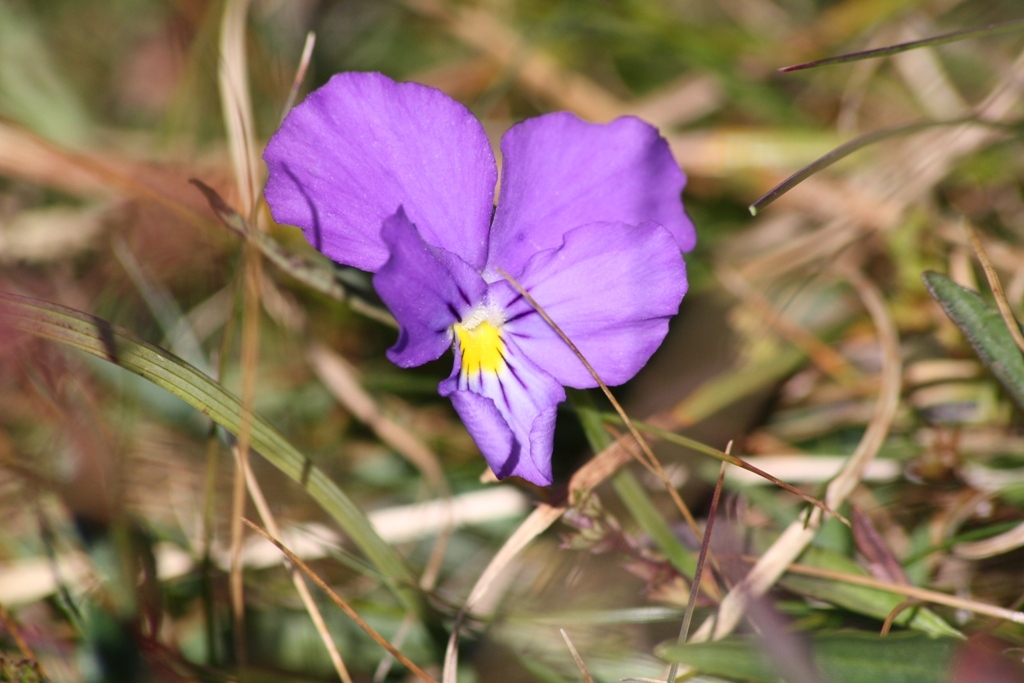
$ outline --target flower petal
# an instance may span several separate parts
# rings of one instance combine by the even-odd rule
[[[463,366],[460,349],[456,349],[456,363],[452,376],[439,385],[441,395],[450,397],[454,406],[497,478],[517,476],[541,486],[552,484],[552,468],[551,463],[556,406],[565,399],[565,392],[560,384],[530,361],[512,341],[507,340],[503,350],[504,366],[498,372],[468,370]]]
[[[573,342],[607,385],[619,385],[634,376],[659,346],[668,330],[668,319],[676,313],[687,286],[685,263],[671,234],[661,226],[649,222],[635,227],[618,223],[595,223],[566,232],[562,247],[541,252],[529,260],[517,280]],[[594,387],[596,383],[581,361],[524,297],[506,281],[492,283],[489,296],[505,311],[505,332],[533,362],[562,384],[578,388]]]
[[[387,353],[390,360],[401,367],[412,367],[439,358],[452,343],[450,326],[464,318],[485,296],[486,286],[480,275],[459,257],[427,243],[400,207],[398,213],[385,220],[380,236],[389,250],[389,258],[373,277],[374,287],[400,325],[399,340]]]
[[[340,73],[291,111],[263,153],[270,172],[265,195],[276,221],[301,227],[310,243],[335,261],[374,272],[387,260],[387,250],[380,234],[381,224],[401,206],[429,244],[448,250],[480,270],[484,264],[496,176],[494,157],[483,128],[467,109],[438,90],[414,83],[397,83],[378,73]]]
[[[559,112],[524,121],[510,129],[502,139],[503,167],[499,202],[492,229],[488,265],[501,267],[514,276],[535,252],[560,246],[564,233],[579,226],[600,221],[636,224],[652,220],[664,226],[674,237],[681,251],[690,251],[696,242],[694,227],[682,208],[681,195],[686,179],[658,130],[638,119],[626,116],[604,125],[587,123],[567,112]]]

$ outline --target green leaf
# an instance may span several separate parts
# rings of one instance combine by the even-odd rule
[[[631,470],[624,468],[615,474],[611,482],[620,498],[636,521],[651,538],[673,566],[685,576],[691,578],[695,576],[697,562],[695,555],[682,544],[661,512],[654,504]]]
[[[636,521],[652,539],[674,567],[686,576],[693,577],[696,569],[696,556],[682,544],[640,483],[629,469],[623,468],[613,476],[612,483],[620,498]],[[591,447],[596,453],[612,444],[612,439],[604,428],[602,416],[587,393],[575,390],[567,390],[568,397],[577,412]]]
[[[935,272],[925,272],[923,278],[926,286],[950,318],[964,334],[982,361],[1008,390],[1020,406],[1024,408],[1024,359],[998,311],[986,303],[979,293],[957,284],[946,276]]]
[[[947,681],[950,661],[960,641],[947,638],[933,638],[915,633],[900,633],[883,637],[870,632],[842,631],[812,637],[810,643],[813,658],[823,678],[831,683],[939,683]],[[772,645],[769,638],[735,637],[717,642],[664,646],[658,648],[658,655],[667,661],[688,665],[703,673],[766,683],[776,683],[781,675],[766,652]]]
[[[176,395],[236,436],[240,431],[245,411],[239,399],[191,365],[172,354],[140,339],[130,332],[98,317],[51,303],[0,292],[0,320],[19,330],[65,344],[124,368]],[[415,578],[399,555],[379,536],[363,513],[347,495],[343,493],[327,475],[294,447],[275,429],[259,416],[250,415],[250,438],[252,447],[283,473],[300,484],[345,531],[378,569],[406,608],[422,615],[422,605],[414,588]]]
[[[905,597],[888,591],[864,586],[859,586],[835,580],[789,573],[779,581],[780,585],[797,594],[830,603],[856,613],[884,620],[901,604],[905,601]],[[903,610],[894,621],[897,626],[911,628],[933,636],[963,638],[961,634],[928,608],[919,606]],[[859,565],[841,554],[821,548],[811,547],[800,558],[801,564],[843,573],[865,575]]]

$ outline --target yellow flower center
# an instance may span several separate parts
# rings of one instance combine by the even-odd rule
[[[497,373],[504,368],[505,364],[504,358],[505,346],[498,328],[490,322],[484,320],[477,322],[471,319],[462,323],[457,323],[452,326],[457,337],[462,356],[461,361],[463,372],[474,375],[484,372]]]

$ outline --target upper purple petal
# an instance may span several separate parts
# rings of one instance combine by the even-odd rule
[[[694,227],[682,208],[681,193],[686,181],[667,144],[653,127],[634,117],[623,117],[605,125],[583,122],[571,113],[559,112],[527,120],[511,128],[502,139],[503,167],[498,206],[493,223],[487,265],[502,268],[514,276],[536,252],[559,247],[566,231],[593,222],[618,222],[635,225],[651,220],[661,225],[675,238],[678,250],[690,251],[696,242]]]
[[[456,255],[428,244],[400,207],[398,212],[386,220],[381,231],[381,236],[389,251],[389,258],[373,277],[374,287],[400,325],[399,340],[387,353],[390,360],[401,367],[413,367],[439,358],[452,343],[450,326],[465,317],[485,297],[486,285],[477,271]]]
[[[634,376],[659,346],[668,330],[668,319],[676,313],[687,286],[685,265],[673,236],[660,226],[650,222],[637,226],[614,223],[595,223],[566,232],[563,246],[537,254],[527,262],[517,281],[570,339],[607,385],[619,385]],[[594,387],[597,383],[576,355],[526,299],[506,281],[492,283],[488,294],[506,312],[505,332],[534,363],[558,380],[561,384],[578,388]]]
[[[415,83],[397,83],[378,73],[341,73],[313,93],[291,111],[263,153],[270,173],[265,194],[276,222],[300,226],[311,244],[335,261],[374,272],[387,261],[387,250],[380,233],[383,221],[402,207],[428,243],[447,250],[480,270],[485,261],[496,174],[493,154],[483,128],[467,109],[438,90]]]
[[[450,397],[455,408],[497,477],[517,476],[541,486],[552,484],[552,451],[557,404],[565,399],[564,389],[555,379],[539,368],[516,345],[514,340],[506,338],[504,353],[505,367],[497,373],[483,371],[472,375],[462,368],[460,351],[457,347],[454,373],[439,385],[441,395]]]

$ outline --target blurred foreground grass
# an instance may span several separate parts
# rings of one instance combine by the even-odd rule
[[[701,680],[1016,681],[1023,637],[1024,441],[1019,407],[927,292],[920,276],[931,269],[989,295],[964,225],[976,228],[1016,312],[1024,299],[1024,208],[1019,141],[1024,34],[1011,32],[865,62],[782,75],[779,66],[1021,17],[1014,2],[812,0],[385,1],[0,0],[0,290],[84,311],[129,331],[92,337],[93,356],[24,333],[25,308],[0,305],[0,680],[416,680],[316,586],[302,599],[279,551],[250,531],[237,558],[232,547],[237,453],[255,447],[246,517],[272,529],[373,628],[436,681],[666,680],[669,660],[696,666]],[[435,384],[447,374],[447,358],[415,371],[399,371],[383,358],[394,329],[370,316],[375,296],[361,272],[336,274],[357,300],[341,301],[268,260],[220,222],[190,178],[202,180],[244,216],[263,177],[235,173],[277,127],[309,32],[317,37],[302,93],[343,70],[374,70],[441,88],[473,109],[495,141],[516,120],[561,108],[598,122],[633,113],[660,127],[691,179],[684,198],[700,239],[688,262],[692,288],[664,346],[641,375],[616,392],[650,438],[670,484],[703,525],[723,447],[823,501],[851,522],[850,528],[751,474],[729,471],[687,647],[675,648],[701,544],[657,475],[631,462],[635,450],[600,395],[576,395],[558,418],[555,488],[480,481],[485,464]],[[160,357],[144,340],[179,356],[234,394],[208,415],[103,359]],[[799,167],[860,134],[922,121],[962,121],[973,117],[990,125],[941,125],[872,145],[804,182],[753,219],[745,207]],[[260,207],[251,220],[281,245],[324,267],[296,229],[274,225]],[[78,330],[64,312],[49,308],[51,340]],[[564,629],[589,673],[581,673],[558,629]]]

